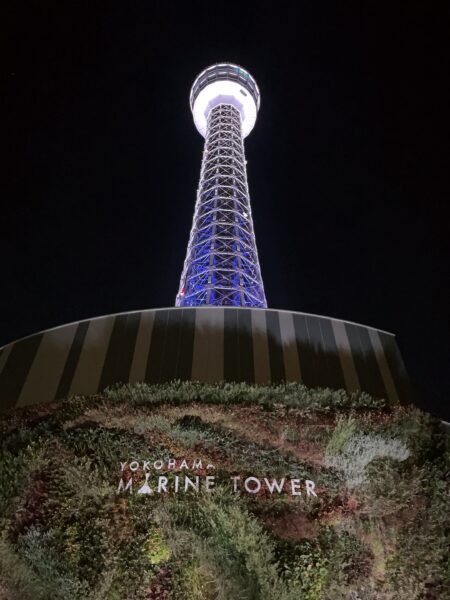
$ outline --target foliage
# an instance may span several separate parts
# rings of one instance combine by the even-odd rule
[[[286,441],[291,443],[295,443],[299,441],[300,437],[299,433],[298,432],[295,428],[291,427],[287,426],[289,427],[285,427],[282,433],[281,438]]]
[[[172,424],[167,418],[156,416],[146,420],[134,431],[141,431],[143,427],[157,430],[170,437],[172,441],[187,449],[197,448],[201,447],[206,450],[211,449],[217,454],[221,454],[233,462],[238,470],[246,471],[250,466],[253,474],[266,474],[269,468],[274,475],[283,474],[289,474],[300,477],[311,473],[311,467],[305,468],[305,466],[291,456],[284,454],[273,448],[269,448],[257,443],[253,443],[239,437],[232,431],[222,426],[214,426],[204,422],[197,416],[188,415]]]
[[[162,562],[168,561],[170,557],[170,549],[164,539],[163,535],[163,531],[159,528],[155,528],[150,531],[147,541],[148,547],[147,555],[149,560],[152,565],[156,565]]]
[[[344,390],[320,389],[312,389],[298,383],[290,383],[268,386],[256,386],[245,382],[235,383],[224,382],[216,384],[211,384],[177,380],[169,383],[157,384],[138,383],[132,384],[121,384],[107,388],[104,393],[108,398],[117,402],[126,402],[132,405],[147,405],[158,406],[162,404],[171,404],[178,405],[191,403],[260,405],[270,407],[279,404],[292,408],[307,408],[313,410],[324,410],[348,408],[382,408],[388,405],[386,400],[373,398],[364,392],[357,392],[349,393]]]
[[[326,582],[329,575],[329,560],[325,555],[318,541],[312,542],[304,540],[300,543],[278,542],[276,552],[280,562],[281,571],[285,581],[297,587],[301,596],[302,600],[314,600],[321,597],[326,587]]]
[[[334,435],[328,444],[325,459],[326,466],[331,467],[341,472],[346,485],[350,489],[354,488],[363,483],[366,477],[366,468],[374,459],[389,458],[399,461],[405,461],[410,454],[404,443],[394,438],[385,438],[381,435],[354,433],[347,431],[350,427],[346,425],[346,429],[340,428],[336,437],[338,441],[334,441]],[[333,449],[337,453],[332,453]]]
[[[84,598],[88,593],[89,588],[86,581],[80,581],[75,574],[71,572],[61,557],[58,551],[58,546],[55,540],[56,533],[51,530],[44,532],[32,526],[24,535],[19,537],[18,546],[19,554],[34,571],[45,588],[52,591],[52,598],[64,600],[69,600],[73,598]]]
[[[4,539],[0,541],[0,591],[6,592],[6,598],[10,597],[14,599],[19,598],[22,600],[47,600],[49,591],[48,588],[42,583],[29,565],[17,555],[12,545]]]
[[[412,508],[420,502],[420,496],[423,490],[422,482],[424,475],[423,470],[414,465],[408,468],[403,464],[391,458],[381,458],[371,461],[366,471],[366,480],[364,484],[358,491],[358,496],[362,502],[364,514],[374,517],[387,517]]]
[[[303,600],[363,598],[367,600],[418,600],[424,598],[449,598],[450,570],[448,554],[450,522],[449,455],[436,420],[412,407],[394,407],[363,394],[309,388],[296,384],[257,387],[245,383],[212,385],[177,381],[162,385],[138,384],[112,387],[101,396],[72,398],[52,406],[35,406],[0,418],[0,595],[13,600],[152,600],[160,597],[169,600]],[[211,463],[217,483],[212,493],[154,494],[148,497],[135,493],[145,479],[141,468],[133,474],[130,462],[202,458],[201,476],[211,473],[204,468]],[[245,476],[311,479],[316,483],[317,498],[282,493],[235,494],[227,483],[234,475]],[[134,492],[117,493],[118,480],[132,475],[138,479]],[[172,485],[176,472],[165,467],[160,471]]]
[[[417,463],[422,463],[429,459],[433,459],[442,454],[446,444],[446,436],[440,421],[434,417],[412,406],[403,407],[395,412],[392,417],[380,431],[383,435],[397,438],[403,441],[407,446]]]
[[[437,598],[450,598],[450,529],[449,525],[450,503],[449,483],[445,476],[448,472],[450,457],[448,452],[444,459],[437,465],[425,470],[422,480],[423,489],[426,499],[424,510],[418,512],[399,533],[397,541],[397,548],[390,560],[389,576],[394,587],[404,593],[409,593],[409,598],[421,598],[427,593],[434,593]]]
[[[358,430],[358,424],[356,420],[353,416],[345,417],[339,416],[331,437],[327,445],[326,452],[328,456],[336,455],[342,453],[346,445]]]

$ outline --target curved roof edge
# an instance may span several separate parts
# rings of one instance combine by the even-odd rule
[[[124,311],[100,315],[93,317],[89,317],[72,321],[55,326],[39,330],[30,334],[14,339],[0,347],[0,351],[10,345],[31,337],[47,332],[55,330],[78,323],[109,317],[113,317],[121,315],[139,313],[150,311],[165,310],[190,310],[207,309],[214,310],[218,308],[229,308],[241,310],[260,310],[277,312],[292,313],[321,318],[337,321],[354,325],[368,329],[377,331],[391,336],[396,337],[394,333],[368,325],[325,315],[320,315],[313,313],[285,309],[265,308],[251,308],[243,307],[221,306],[174,307],[162,307],[147,309],[141,309],[129,311]]]

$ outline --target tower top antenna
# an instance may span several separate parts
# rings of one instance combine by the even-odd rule
[[[190,103],[195,125],[200,134],[205,138],[207,129],[207,119],[211,110],[219,104],[229,104],[235,107],[241,113],[242,133],[244,138],[253,130],[260,104],[260,94],[256,82],[249,72],[237,65],[230,63],[219,63],[207,68],[198,75],[191,89],[190,98]]]

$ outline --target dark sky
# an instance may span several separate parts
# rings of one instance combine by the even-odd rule
[[[259,256],[269,306],[321,314],[367,324],[396,333],[409,372],[422,394],[423,404],[438,414],[450,416],[449,311],[449,91],[449,13],[423,7],[426,3],[387,3],[369,11],[367,3],[257,3],[132,2],[116,3],[28,2],[26,8],[13,1],[1,25],[3,41],[3,115],[7,133],[1,136],[5,149],[0,240],[1,249],[0,344],[51,326],[108,313],[173,305],[188,241],[200,168],[202,139],[194,127],[188,104],[189,89],[199,71],[217,61],[234,61],[249,70],[259,84],[262,100],[256,127],[246,141],[249,183]]]

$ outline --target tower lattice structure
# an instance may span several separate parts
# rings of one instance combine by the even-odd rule
[[[244,139],[254,126],[260,102],[259,89],[249,73],[240,67],[228,63],[214,65],[201,73],[195,81],[191,91],[190,103],[197,129],[205,138],[200,180],[189,242],[176,301],[176,306],[199,306],[203,305],[228,306],[267,307],[256,246],[247,180]]]

